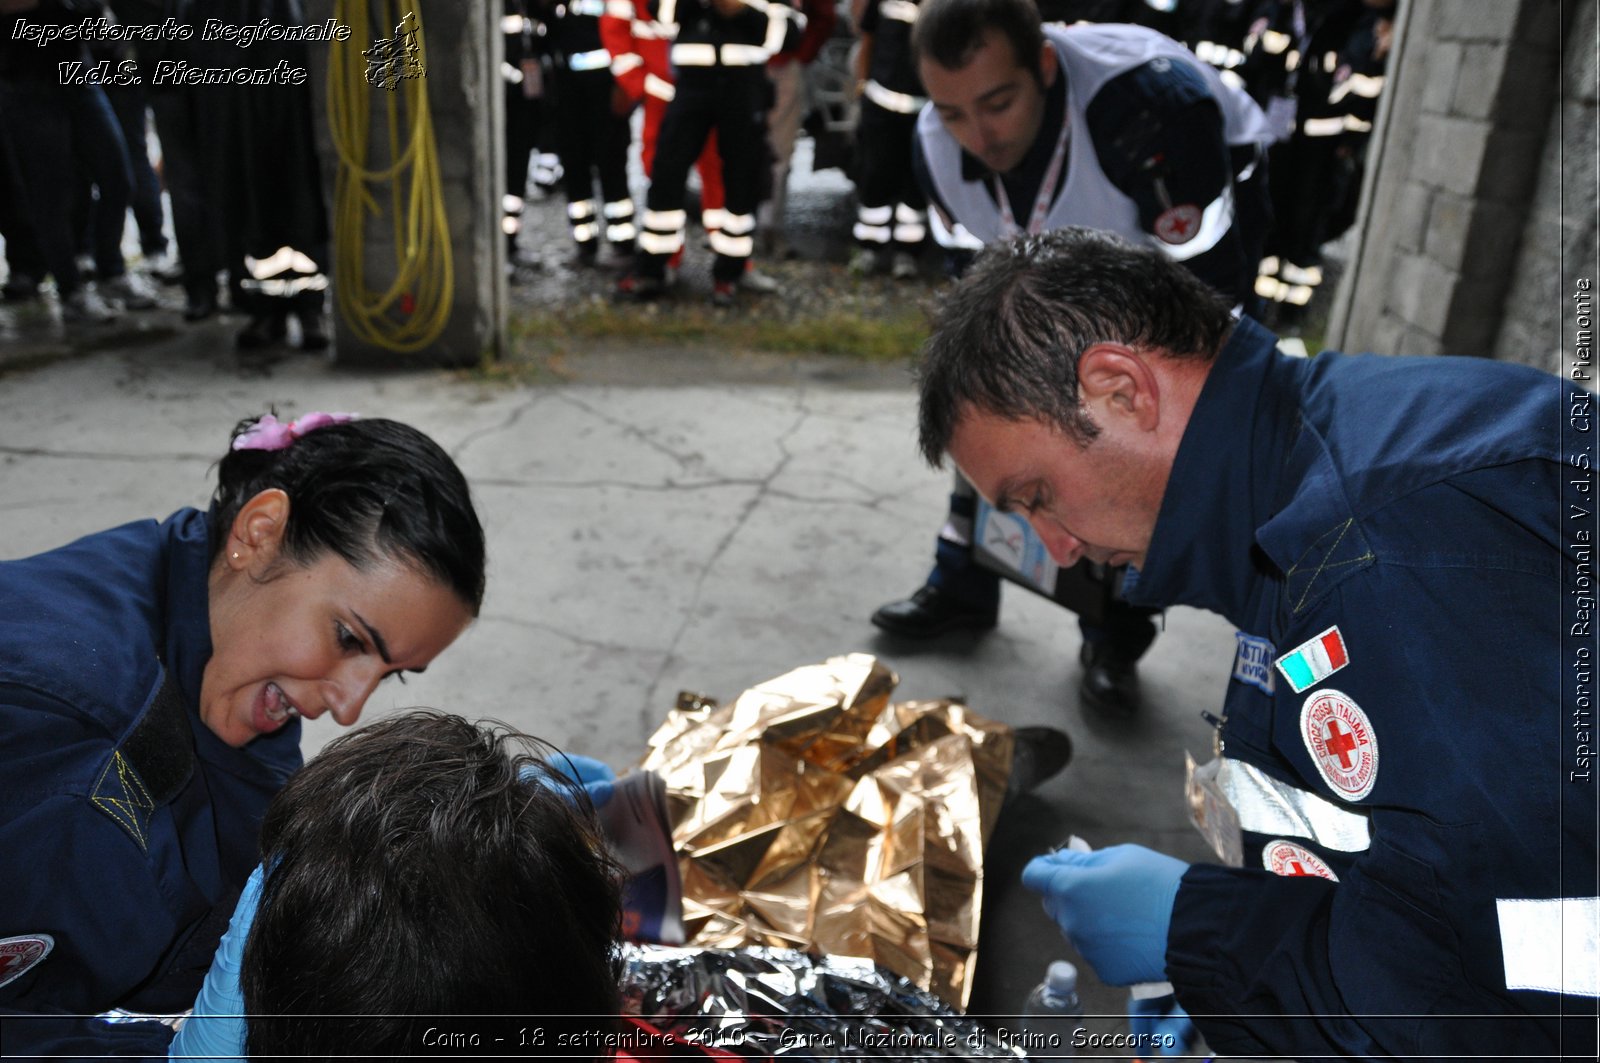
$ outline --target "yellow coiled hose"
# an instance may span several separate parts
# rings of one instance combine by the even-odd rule
[[[327,100],[332,140],[339,158],[334,197],[334,288],[340,313],[354,335],[362,341],[398,352],[416,352],[438,338],[448,319],[453,298],[453,263],[438,158],[423,76],[403,77],[392,90],[371,84],[364,52],[380,39],[388,39],[408,17],[417,42],[416,65],[426,70],[426,55],[420,6],[415,0],[385,0],[373,6],[383,12],[383,24],[371,27],[366,0],[336,0],[334,16],[353,31],[348,41],[331,49]],[[367,287],[367,218],[382,218],[386,212],[378,200],[385,185],[395,254],[394,279],[382,291]],[[386,99],[389,165],[375,169],[369,167],[369,131],[374,91]]]

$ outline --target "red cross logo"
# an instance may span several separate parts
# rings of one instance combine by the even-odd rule
[[[1326,748],[1329,754],[1338,757],[1342,769],[1349,770],[1354,766],[1348,754],[1356,748],[1357,743],[1353,735],[1340,720],[1332,719],[1327,722],[1327,737],[1325,741]]]
[[[1173,244],[1185,243],[1195,235],[1201,220],[1201,213],[1195,205],[1185,204],[1172,207],[1161,214],[1156,220],[1154,227],[1155,234],[1166,243]]]

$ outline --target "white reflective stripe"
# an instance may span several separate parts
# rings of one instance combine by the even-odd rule
[[[873,102],[886,110],[902,114],[918,114],[927,102],[925,98],[902,93],[887,88],[870,79],[864,89],[864,95]]]
[[[1261,298],[1276,302],[1283,300],[1279,290],[1287,287],[1273,277],[1267,276],[1258,276],[1254,286],[1255,293]]]
[[[314,261],[304,254],[288,246],[283,246],[265,259],[256,259],[246,255],[245,262],[247,269],[253,277],[259,279],[269,277],[288,271],[310,274],[318,272],[319,268]]]
[[[926,236],[926,227],[920,223],[899,223],[893,228],[893,241],[904,244],[913,244],[922,242]]]
[[[670,50],[671,63],[678,66],[712,66],[716,64],[717,55],[716,46],[708,43],[675,43]]]
[[[1203,210],[1198,230],[1182,244],[1169,244],[1157,237],[1153,238],[1162,251],[1173,260],[1182,262],[1206,252],[1215,247],[1231,228],[1234,216],[1231,188],[1227,188]]]
[[[669,102],[675,97],[675,88],[672,83],[652,73],[647,73],[645,79],[645,92],[653,97]]]
[[[782,50],[786,34],[786,6],[774,4],[767,7],[768,23],[762,47],[767,53],[768,58]]]
[[[1600,996],[1600,897],[1543,899],[1496,899],[1496,903],[1507,988],[1538,990],[1591,997]]]
[[[592,198],[578,201],[570,202],[567,207],[568,219],[577,220],[593,217],[598,207],[598,202]]]
[[[888,225],[893,218],[894,212],[893,207],[889,205],[877,207],[871,207],[863,205],[858,207],[858,218],[860,222],[870,225]]]
[[[1366,99],[1375,99],[1380,95],[1385,79],[1381,76],[1372,76],[1360,74],[1353,74],[1333,89],[1329,97],[1329,103],[1337,103],[1347,95],[1353,94]]]
[[[1230,69],[1221,72],[1220,79],[1229,87],[1241,91],[1245,91],[1245,83],[1242,77],[1234,71]]]
[[[586,222],[572,225],[571,232],[574,239],[581,244],[597,240],[601,232],[598,222]]]
[[[568,0],[567,9],[569,14],[592,17],[599,17],[607,12],[607,5],[605,0]]]
[[[859,242],[887,245],[892,240],[892,231],[889,225],[877,226],[869,225],[858,221],[852,228],[852,237]]]
[[[569,69],[581,72],[603,69],[610,69],[611,57],[608,51],[602,48],[590,51],[575,53],[569,56],[567,62]]]
[[[636,14],[636,10],[631,0],[606,0],[604,7],[607,14],[613,17],[632,21]]]
[[[663,25],[675,25],[677,21],[676,16],[676,0],[661,0],[656,21]]]
[[[755,218],[753,214],[737,214],[725,210],[723,222],[719,229],[731,236],[738,236],[747,235],[753,232],[755,228]]]
[[[1282,300],[1296,306],[1307,306],[1314,295],[1314,289],[1306,285],[1289,285],[1282,296]]]
[[[664,235],[645,230],[639,233],[638,242],[639,249],[649,254],[666,255],[671,255],[682,249],[684,242],[684,236],[682,231]]]
[[[687,214],[685,210],[655,211],[647,209],[644,213],[643,224],[648,229],[664,232],[684,229],[687,225]]]
[[[643,65],[644,61],[642,56],[637,53],[627,52],[612,57],[611,64],[611,71],[614,76],[619,76]]]
[[[610,220],[616,220],[624,218],[633,218],[635,211],[635,207],[631,198],[606,202],[603,207],[603,215]]]
[[[638,40],[674,40],[677,33],[677,26],[663,25],[662,22],[637,19],[631,23],[631,32],[633,37]]]
[[[721,45],[720,56],[722,64],[726,66],[752,66],[765,65],[772,54],[765,46],[731,43]]]
[[[1342,116],[1308,119],[1302,124],[1302,132],[1309,137],[1317,137],[1337,135],[1345,131],[1345,122]]]
[[[1258,273],[1269,276],[1276,275],[1280,267],[1280,259],[1276,256],[1268,256],[1261,260],[1258,267]]]
[[[501,22],[502,32],[506,34],[519,34],[532,29],[532,22],[523,15],[503,15]]]
[[[524,75],[520,68],[509,63],[503,62],[501,68],[502,77],[508,84],[521,84],[524,80]]]
[[[1337,805],[1315,794],[1270,777],[1251,765],[1231,758],[1224,758],[1217,774],[1217,784],[1238,815],[1241,829],[1275,837],[1284,836],[1308,839],[1325,848],[1343,852],[1362,852],[1370,847],[1371,835],[1368,817]]]
[[[284,298],[292,296],[304,291],[325,291],[329,285],[325,275],[318,274],[314,276],[258,280],[247,278],[241,280],[241,286],[246,289],[260,292],[268,296]]]
[[[510,235],[514,235],[520,231],[521,225],[520,218],[513,215],[502,216],[501,227],[504,234]]]
[[[915,224],[921,224],[925,219],[925,212],[912,208],[906,204],[900,203],[895,206],[894,215],[895,220],[902,223]]]
[[[520,214],[524,209],[525,203],[522,197],[509,193],[502,196],[502,208],[503,212]]]
[[[1359,118],[1353,115],[1346,115],[1344,119],[1344,124],[1347,131],[1354,132],[1368,132],[1372,130],[1373,126],[1371,122]]]
[[[1323,280],[1323,273],[1319,266],[1301,268],[1292,263],[1284,263],[1280,275],[1281,279],[1291,284],[1320,285]]]
[[[1300,63],[1301,54],[1297,49],[1290,52],[1285,61],[1285,70],[1291,72],[1296,71]]]
[[[1281,54],[1286,51],[1292,42],[1292,38],[1287,34],[1276,31],[1268,30],[1263,35],[1261,42],[1262,49],[1270,54]]]
[[[725,225],[728,214],[725,208],[707,208],[702,211],[701,218],[702,227],[708,231],[719,229]]]
[[[1339,58],[1337,53],[1333,51],[1324,53],[1322,66],[1325,73],[1334,73],[1338,67]]]
[[[613,243],[620,243],[634,240],[638,232],[632,221],[608,225],[605,232],[607,240]]]
[[[878,7],[879,13],[885,18],[906,23],[914,23],[918,17],[919,9],[918,5],[910,0],[880,0]]]
[[[709,242],[712,250],[721,255],[738,258],[749,258],[753,253],[754,245],[753,236],[731,236],[719,230],[709,234]]]

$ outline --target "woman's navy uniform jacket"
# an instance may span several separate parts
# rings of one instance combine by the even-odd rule
[[[106,531],[35,557],[0,564],[0,855],[0,1050],[7,1055],[80,1055],[138,1052],[165,1057],[172,1030],[150,1021],[114,1025],[92,1017],[115,1007],[137,1012],[181,1012],[192,1005],[241,888],[257,861],[257,831],[267,803],[301,762],[298,720],[240,750],[223,744],[197,716],[202,673],[212,651],[208,605],[208,540],[205,514],[185,508],[164,522],[144,521]]]
[[[1183,436],[1143,570],[1127,596],[1143,605],[1189,604],[1223,614],[1240,629],[1219,739],[1244,835],[1242,868],[1194,865],[1181,881],[1168,937],[1167,973],[1214,1050],[1231,1055],[1515,1056],[1593,1052],[1600,977],[1592,727],[1594,474],[1572,455],[1595,441],[1590,394],[1531,368],[1472,359],[1321,355],[1309,360],[1283,356],[1266,330],[1243,319],[1218,357]]]

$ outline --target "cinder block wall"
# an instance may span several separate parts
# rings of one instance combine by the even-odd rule
[[[1404,0],[1396,48],[1364,193],[1368,206],[1354,258],[1337,295],[1328,335],[1329,347],[1390,353],[1495,355],[1524,244],[1544,244],[1542,230],[1528,233],[1541,174],[1562,154],[1549,140],[1558,95],[1562,22],[1573,14],[1558,0]]]
[[[1595,0],[1567,0],[1571,16],[1565,28],[1564,65],[1560,96],[1546,132],[1536,185],[1523,230],[1521,246],[1494,352],[1496,358],[1538,366],[1561,374],[1563,352],[1570,354],[1573,334],[1573,295],[1580,276],[1595,282],[1597,250],[1597,113],[1597,43],[1600,39],[1600,14]]]

